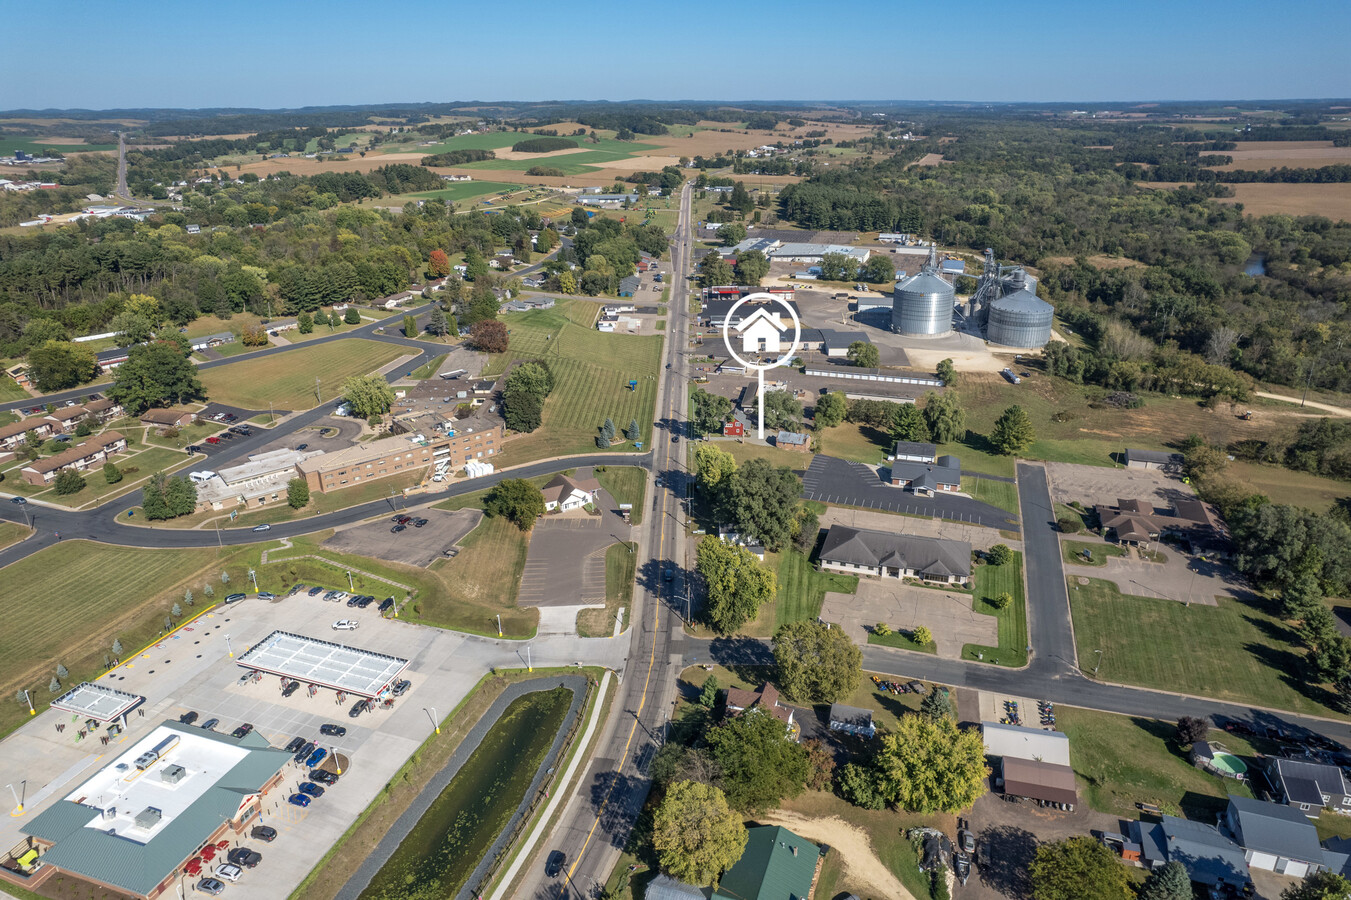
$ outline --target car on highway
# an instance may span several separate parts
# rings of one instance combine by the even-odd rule
[[[321,587],[313,587],[308,590],[308,596],[314,597],[324,593],[324,589]]]
[[[305,739],[302,737],[295,737],[284,748],[286,752],[294,754],[297,751],[305,744]]]
[[[322,747],[316,747],[307,759],[305,764],[307,768],[313,768],[323,761],[328,756],[328,751]]]
[[[225,884],[221,881],[217,879],[208,877],[199,880],[195,886],[195,890],[209,895],[216,896],[222,894],[225,888]]]
[[[312,752],[316,749],[316,745],[313,741],[309,741],[296,752],[293,758],[298,764],[307,759]]]
[[[282,697],[284,698],[292,696],[300,687],[300,683],[294,680],[286,685],[282,692]]]
[[[309,773],[309,780],[317,783],[331,786],[337,783],[339,778],[337,774],[325,770],[315,769]]]
[[[310,805],[311,799],[308,795],[298,793],[290,796],[287,802],[298,807],[307,807]]]
[[[333,623],[332,628],[334,630],[350,631],[355,630],[359,627],[359,623],[355,620],[343,619]]]
[[[213,874],[219,879],[233,883],[237,883],[242,873],[241,867],[232,863],[224,863],[216,867]]]
[[[679,443],[680,439],[680,435],[677,434],[672,436],[672,443]]]
[[[566,864],[566,854],[560,850],[555,850],[550,853],[546,863],[545,871],[546,877],[553,878],[558,876],[563,870]]]
[[[227,596],[224,601],[227,604],[239,602],[246,599],[246,595],[242,593],[234,593]]]
[[[663,577],[663,581],[669,582],[673,581],[674,577],[674,568],[668,567],[664,570]]]
[[[335,724],[327,723],[320,726],[320,733],[329,736],[341,737],[346,735],[347,729],[343,726]]]
[[[181,724],[190,725],[194,723],[197,719],[199,717],[197,712],[193,711],[189,711],[181,715],[179,720]]]
[[[215,726],[218,725],[220,720],[217,718],[211,718],[202,723],[200,727],[205,730],[214,730]]]
[[[261,854],[256,851],[242,847],[238,847],[229,851],[227,858],[230,863],[245,868],[254,868],[262,859]]]
[[[324,788],[317,784],[308,782],[301,782],[298,786],[298,790],[314,798],[318,798],[322,796],[324,792]]]
[[[243,738],[254,730],[251,723],[244,723],[238,727],[232,732],[232,736],[236,738]]]
[[[277,837],[277,833],[276,829],[270,826],[264,826],[260,825],[253,828],[249,834],[252,838],[266,842],[272,842]]]
[[[252,530],[254,532],[263,532],[267,531],[271,529],[271,525],[266,523],[255,526]]]

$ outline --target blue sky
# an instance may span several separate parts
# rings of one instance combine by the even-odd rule
[[[578,2],[483,0],[479,2],[238,0],[222,5],[189,0],[121,0],[105,3],[48,0],[20,5],[6,13],[5,53],[0,54],[0,108],[251,107],[486,99],[658,99],[1083,101],[1345,97],[1351,94],[1351,70],[1343,46],[1351,27],[1351,4],[1344,0],[1288,0],[1279,4],[1249,0],[1147,0],[1110,4],[1085,0],[937,3],[704,0],[658,4],[595,0]]]

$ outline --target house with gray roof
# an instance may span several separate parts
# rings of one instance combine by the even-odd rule
[[[1216,826],[1163,814],[1159,823],[1132,821],[1127,824],[1129,842],[1139,847],[1140,861],[1147,869],[1157,869],[1172,861],[1180,863],[1192,881],[1211,887],[1226,885],[1240,888],[1250,881],[1244,849],[1220,832]]]
[[[1340,810],[1351,810],[1351,791],[1341,770],[1338,766],[1306,760],[1274,757],[1268,759],[1266,768],[1269,781],[1276,791],[1278,801],[1303,812],[1311,818],[1317,818],[1324,807]]]
[[[933,462],[916,462],[898,458],[891,460],[890,481],[892,485],[902,487],[920,496],[933,496],[939,492],[952,492],[959,491],[961,487],[961,463],[958,457],[951,455],[938,456]]]
[[[1220,826],[1244,849],[1246,861],[1251,868],[1261,869],[1300,879],[1324,868],[1324,851],[1320,845],[1316,829],[1303,812],[1285,805],[1231,795]]]
[[[20,827],[39,854],[39,864],[104,888],[148,899],[169,892],[182,869],[207,844],[227,834],[238,836],[261,814],[264,795],[278,785],[290,754],[272,747],[255,731],[242,738],[166,721],[130,746],[73,790]]]
[[[913,578],[947,584],[965,584],[971,577],[971,544],[967,542],[857,528],[837,524],[832,526],[825,537],[820,556],[821,567],[849,574],[864,574],[884,578]]]

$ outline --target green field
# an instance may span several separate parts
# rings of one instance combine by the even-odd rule
[[[1099,648],[1103,653],[1098,677],[1105,681],[1131,684],[1323,716],[1339,715],[1327,704],[1332,694],[1322,686],[1305,682],[1303,655],[1295,651],[1299,638],[1261,599],[1244,602],[1221,596],[1218,607],[1182,604],[1171,600],[1121,594],[1114,583],[1093,578],[1085,585],[1071,577],[1069,589],[1078,656],[1085,671],[1092,671]]]
[[[567,175],[585,174],[613,163],[663,149],[655,145],[618,141],[611,139],[603,139],[595,144],[581,140],[582,152],[570,152],[558,154],[541,154],[518,160],[498,159],[468,163],[461,167],[467,169],[525,171],[535,166],[547,166],[560,169]],[[517,140],[529,139],[530,135],[518,135]],[[496,146],[510,146],[515,140]]]
[[[22,400],[31,396],[11,378],[7,376],[0,376],[0,402],[4,402],[16,400]]]
[[[646,470],[639,467],[598,467],[594,475],[605,490],[618,503],[632,503],[630,518],[632,525],[638,525],[642,523],[645,506],[645,495],[647,475]],[[618,428],[627,427],[617,423]]]
[[[1249,787],[1231,779],[1223,779],[1193,767],[1176,743],[1174,723],[1060,706],[1056,710],[1056,726],[1068,736],[1074,749],[1071,758],[1084,798],[1094,810],[1133,819],[1141,815],[1135,803],[1152,803],[1168,814],[1211,820],[1222,811],[1230,794],[1252,797]],[[1227,745],[1231,751],[1244,756],[1244,749],[1236,745],[1232,737],[1221,732],[1214,737]]]
[[[529,460],[596,451],[595,438],[606,417],[611,417],[621,432],[633,418],[640,424],[644,448],[651,444],[656,388],[663,338],[602,333],[591,328],[600,306],[586,301],[565,301],[553,309],[514,314],[505,319],[510,332],[508,352],[493,357],[484,376],[501,373],[512,360],[542,358],[548,362],[556,381],[554,390],[545,402],[542,427],[532,433],[511,438],[505,445],[499,466],[515,465]],[[614,446],[615,451],[635,450],[631,442]],[[637,391],[629,390],[629,379],[637,380]]]
[[[16,151],[23,151],[38,157],[47,151],[51,151],[62,154],[82,152],[117,150],[117,144],[65,144],[44,142],[40,139],[14,137],[6,138],[0,137],[0,155],[12,157]]]
[[[1123,558],[1127,556],[1125,549],[1119,545],[1103,542],[1061,541],[1062,558],[1065,563],[1075,565],[1100,567],[1106,565],[1107,557],[1114,557]],[[1086,560],[1081,553],[1087,549],[1091,555],[1091,559]]]
[[[350,376],[371,373],[410,351],[401,346],[357,339],[322,344],[201,371],[201,380],[211,400],[248,409],[267,409],[270,401],[276,409],[307,410],[319,404],[315,393],[317,376],[323,401],[327,402],[340,396],[342,383]]]
[[[419,152],[425,155],[433,155],[459,149],[480,149],[495,150],[510,147],[520,141],[534,136],[518,132],[490,132],[477,134],[454,136],[434,145],[413,148],[400,144],[389,145],[390,152]]]
[[[417,610],[407,616],[411,620],[445,627],[482,633],[494,627],[496,614],[501,613],[504,627],[516,634],[525,629],[532,632],[536,614],[534,610],[520,610],[515,605],[527,553],[529,537],[506,519],[485,517],[479,525],[461,541],[459,554],[452,560],[435,562],[433,569],[442,582],[441,590],[419,599]]]
[[[1020,514],[1017,486],[1013,483],[980,478],[968,477],[963,480],[962,490],[976,499],[1016,515]]]
[[[814,568],[808,555],[790,546],[780,553],[766,553],[763,565],[776,572],[777,590],[774,598],[759,609],[755,618],[738,630],[740,634],[762,638],[771,637],[780,626],[797,621],[813,621],[819,616],[826,592],[854,593],[857,589],[858,577],[819,571]],[[704,539],[717,540],[716,536]]]
[[[458,202],[487,195],[523,190],[524,185],[487,181],[451,182],[448,187],[433,191],[403,195],[410,198],[438,199],[444,201]]]
[[[962,649],[962,659],[977,659],[1012,667],[1021,667],[1027,663],[1028,630],[1025,593],[1022,572],[1023,555],[1015,551],[1013,562],[1003,566],[982,565],[975,569],[973,608],[975,612],[995,616],[998,621],[999,645],[995,647],[967,644]],[[986,600],[1005,592],[1012,594],[1013,602],[1003,610],[997,610]]]

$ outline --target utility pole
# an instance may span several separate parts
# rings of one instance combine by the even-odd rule
[[[316,386],[316,396],[318,404],[322,404],[320,377],[316,376],[315,382]]]

